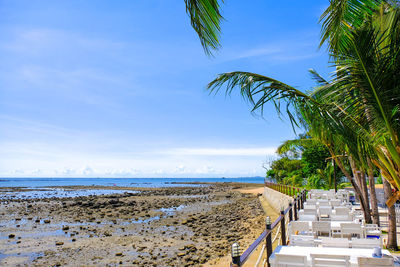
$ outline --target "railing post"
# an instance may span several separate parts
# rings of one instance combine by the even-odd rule
[[[298,219],[297,214],[297,200],[295,197],[294,202],[294,220],[297,220]]]
[[[269,216],[267,216],[266,221],[266,228],[267,232],[266,241],[266,251],[267,267],[270,267],[269,258],[272,253],[272,239],[271,232],[272,234],[271,227],[271,220]]]
[[[300,209],[304,209],[304,197],[303,190],[300,195],[300,201],[301,199],[300,204]]]
[[[285,220],[284,207],[282,207],[280,213],[282,218],[281,219],[281,235],[282,245],[285,246],[286,244],[286,237]]]
[[[301,201],[300,194],[296,194],[297,202],[297,207],[299,211],[301,208]]]
[[[293,212],[292,203],[289,203],[289,208],[290,206],[289,213],[289,221],[290,223],[293,219]]]

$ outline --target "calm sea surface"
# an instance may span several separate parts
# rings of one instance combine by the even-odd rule
[[[200,186],[198,185],[186,185],[183,183],[192,182],[233,182],[256,183],[264,183],[264,177],[250,177],[248,178],[0,178],[0,187],[19,187],[36,188],[58,186],[71,186],[75,185],[86,186],[96,185],[107,186],[116,186],[149,187],[163,187],[186,186]]]

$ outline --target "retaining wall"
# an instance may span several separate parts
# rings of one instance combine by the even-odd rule
[[[289,203],[293,201],[293,198],[287,195],[281,193],[277,191],[267,187],[264,187],[264,191],[263,195],[264,197],[273,208],[279,213],[282,207],[284,207],[286,209],[289,205]]]

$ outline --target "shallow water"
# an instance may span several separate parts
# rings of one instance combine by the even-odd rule
[[[70,190],[58,188],[47,188],[43,189],[38,187],[37,190],[26,191],[22,192],[11,192],[4,189],[0,189],[0,200],[19,199],[29,199],[52,198],[78,197],[82,196],[103,195],[113,194],[134,193],[139,193],[139,191],[127,190],[98,189],[78,189]]]

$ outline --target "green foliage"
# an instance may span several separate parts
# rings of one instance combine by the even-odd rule
[[[327,158],[331,157],[330,156],[329,152],[325,145],[321,143],[314,142],[305,148],[302,153],[301,158],[303,165],[303,171],[306,176],[310,176],[316,173],[318,169],[322,170],[326,168],[327,162]]]
[[[375,184],[383,184],[382,176],[380,174],[377,179]]]

